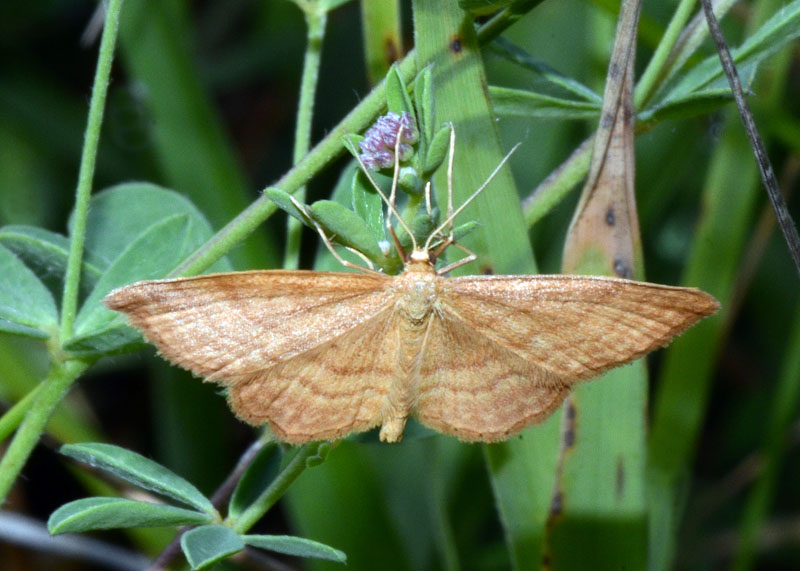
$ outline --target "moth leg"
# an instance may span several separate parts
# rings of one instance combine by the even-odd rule
[[[468,255],[463,258],[452,263],[437,271],[437,275],[443,275],[457,268],[472,262],[477,259],[477,255],[473,252],[461,244],[455,241],[451,241],[445,241],[446,247],[452,245]]]

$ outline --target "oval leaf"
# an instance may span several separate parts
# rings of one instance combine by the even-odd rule
[[[245,535],[240,538],[248,545],[284,554],[296,556],[322,559],[334,561],[341,563],[346,563],[347,557],[345,553],[328,545],[301,537],[282,535]]]
[[[60,295],[63,287],[63,281],[66,268],[69,250],[69,241],[65,236],[37,227],[22,225],[9,225],[0,229],[0,243],[20,258],[39,278],[54,296]],[[91,291],[102,272],[97,262],[88,251],[84,257],[80,284],[81,294],[85,296]]]
[[[407,88],[396,65],[397,64],[393,64],[387,73],[386,80],[386,97],[388,110],[400,114],[405,111],[415,117],[415,114]]]
[[[112,473],[118,477],[135,485],[155,492],[203,511],[212,516],[217,516],[217,512],[209,500],[193,485],[165,467],[139,454],[121,447],[102,443],[80,443],[61,446],[61,453],[79,461]]]
[[[94,289],[82,306],[75,321],[75,336],[66,343],[67,350],[77,354],[107,353],[126,349],[130,345],[140,343],[140,335],[127,325],[121,315],[106,308],[100,302],[114,288],[144,279],[161,278],[178,265],[194,249],[191,226],[192,222],[187,214],[170,217],[154,224],[124,251],[98,281]]]
[[[135,182],[117,185],[95,194],[91,200],[87,222],[86,249],[104,264],[103,269],[108,268],[129,246],[131,242],[139,238],[142,233],[159,221],[179,215],[186,215],[192,222],[188,238],[194,249],[205,241],[214,232],[205,217],[195,205],[185,197],[177,192],[148,183]],[[229,269],[220,266],[219,270]]]
[[[186,532],[181,539],[181,547],[192,569],[202,569],[233,555],[244,549],[245,545],[239,535],[229,528],[218,525],[206,525]]]
[[[433,137],[427,150],[423,167],[423,177],[427,178],[439,167],[445,158],[449,149],[450,131],[450,127],[446,126],[439,129]]]
[[[384,256],[372,232],[365,222],[353,212],[338,203],[327,200],[320,200],[311,205],[311,214],[327,233],[328,238],[344,246],[352,248],[362,253],[379,265]]]
[[[351,176],[351,189],[353,210],[368,226],[377,240],[380,241],[385,239],[383,204],[381,197],[374,189],[364,172],[359,169],[357,164],[354,160],[349,168],[345,169],[343,176]]]
[[[434,121],[434,105],[432,83],[431,65],[427,65],[417,76],[415,80],[414,101],[417,112],[418,124],[423,146],[427,147],[433,137]]]
[[[66,504],[55,511],[48,520],[48,529],[51,534],[74,533],[100,529],[194,525],[209,523],[212,518],[207,514],[172,506],[142,502],[120,498],[102,497],[80,499]]]
[[[294,202],[293,202],[290,194],[276,187],[271,187],[266,190],[267,196],[283,211],[297,219],[305,225],[311,228],[315,227],[304,211],[298,209]],[[303,205],[307,209],[308,209],[308,205]]]
[[[54,299],[51,293],[33,272],[15,255],[4,247],[0,245],[0,319],[17,324],[42,331],[49,337],[47,332],[56,330],[58,326],[58,313]]]

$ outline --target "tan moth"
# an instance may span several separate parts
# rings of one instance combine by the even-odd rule
[[[111,292],[103,303],[126,316],[169,361],[227,388],[231,407],[239,418],[256,425],[268,423],[278,439],[292,443],[334,439],[380,426],[380,440],[399,442],[409,415],[437,431],[469,441],[503,440],[552,414],[576,383],[633,360],[665,344],[700,319],[717,311],[719,302],[700,290],[604,277],[557,275],[512,275],[444,277],[453,268],[475,258],[453,240],[453,219],[483,190],[509,157],[463,205],[452,210],[452,179],[454,135],[451,130],[448,175],[450,203],[447,219],[420,245],[393,206],[399,168],[396,161],[392,194],[387,198],[376,185],[388,208],[387,227],[404,262],[404,272],[394,277],[364,267],[362,273],[270,270],[226,273],[134,283]],[[452,244],[471,255],[437,271],[436,259]],[[392,215],[414,241],[411,253],[404,252],[392,228]],[[340,258],[320,227],[324,242],[344,265],[353,266]]]

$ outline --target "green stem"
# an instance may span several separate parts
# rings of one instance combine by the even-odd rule
[[[345,150],[340,139],[345,135],[362,131],[372,122],[385,107],[385,81],[382,81],[323,139],[306,155],[304,159],[290,170],[274,185],[288,193],[293,194],[302,186]],[[172,276],[197,274],[208,267],[251,233],[277,210],[276,205],[264,193],[219,231],[170,274]],[[520,16],[516,12],[499,21],[490,28],[485,25],[478,30],[478,40],[482,45],[493,39],[491,34],[497,34],[515,22]],[[405,82],[410,84],[416,74],[416,54],[412,49],[400,63],[398,68]],[[531,4],[535,5],[541,0],[537,0]]]
[[[307,154],[310,147],[311,129],[315,96],[318,82],[321,54],[326,25],[327,13],[313,4],[313,9],[307,9],[305,13],[307,28],[307,46],[304,59],[295,135],[295,142],[293,154],[293,163],[296,164]],[[297,269],[299,265],[300,246],[302,231],[302,222],[289,215],[287,225],[287,240],[284,258],[284,269]],[[301,203],[305,202],[306,189],[304,185],[298,188],[294,195]]]
[[[68,360],[63,362],[53,361],[47,378],[43,382],[36,396],[32,406],[25,417],[0,463],[0,505],[4,502],[7,494],[27,460],[45,428],[48,421],[56,407],[75,379],[88,368],[90,363],[78,360]]]
[[[309,458],[317,454],[319,443],[311,443],[302,446],[265,491],[233,522],[232,529],[238,533],[245,533],[285,494],[289,487],[305,469]]]
[[[40,383],[31,390],[20,400],[3,415],[0,419],[0,442],[6,439],[19,425],[31,407],[37,394],[39,393],[43,385]]]
[[[64,342],[72,336],[72,330],[77,310],[78,294],[89,202],[103,116],[119,22],[122,0],[110,0],[108,4],[105,24],[100,46],[97,67],[95,75],[79,172],[70,248],[65,277],[62,305],[60,338]]]
[[[696,0],[682,0],[675,12],[667,28],[636,87],[634,102],[634,109],[641,109],[653,94],[664,79],[664,72],[673,49],[695,6]]]

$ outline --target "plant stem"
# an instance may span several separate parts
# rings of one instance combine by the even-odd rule
[[[48,377],[44,380],[31,408],[20,425],[16,434],[0,463],[0,505],[4,502],[7,494],[26,462],[30,454],[43,432],[50,417],[62,398],[76,378],[87,369],[90,363],[79,360],[70,359],[62,362],[53,361]]]
[[[37,394],[39,393],[43,385],[40,383],[31,390],[20,400],[15,404],[0,417],[0,441],[5,440],[19,425],[31,407]]]
[[[293,155],[293,163],[296,164],[307,154],[310,147],[311,129],[315,96],[318,82],[321,54],[326,25],[327,15],[324,8],[320,8],[318,4],[312,4],[304,10],[307,26],[307,44],[302,75]],[[302,223],[294,217],[288,216],[287,240],[284,258],[284,269],[297,269],[299,265],[300,246],[302,231]],[[306,189],[304,185],[298,188],[294,195],[301,203],[305,202]]]
[[[664,72],[667,68],[667,63],[682,31],[688,20],[695,5],[695,0],[682,0],[669,23],[667,28],[636,87],[634,103],[634,107],[637,111],[647,102],[664,79]]]
[[[110,0],[108,4],[105,24],[100,46],[97,67],[93,87],[77,185],[70,248],[66,270],[62,304],[60,339],[64,342],[72,336],[72,330],[77,310],[78,294],[89,202],[103,116],[119,22],[122,0]]]
[[[232,529],[238,533],[245,533],[283,496],[289,487],[306,468],[306,461],[318,452],[319,443],[309,443],[298,449],[295,455],[281,471],[266,490],[233,522]]]

